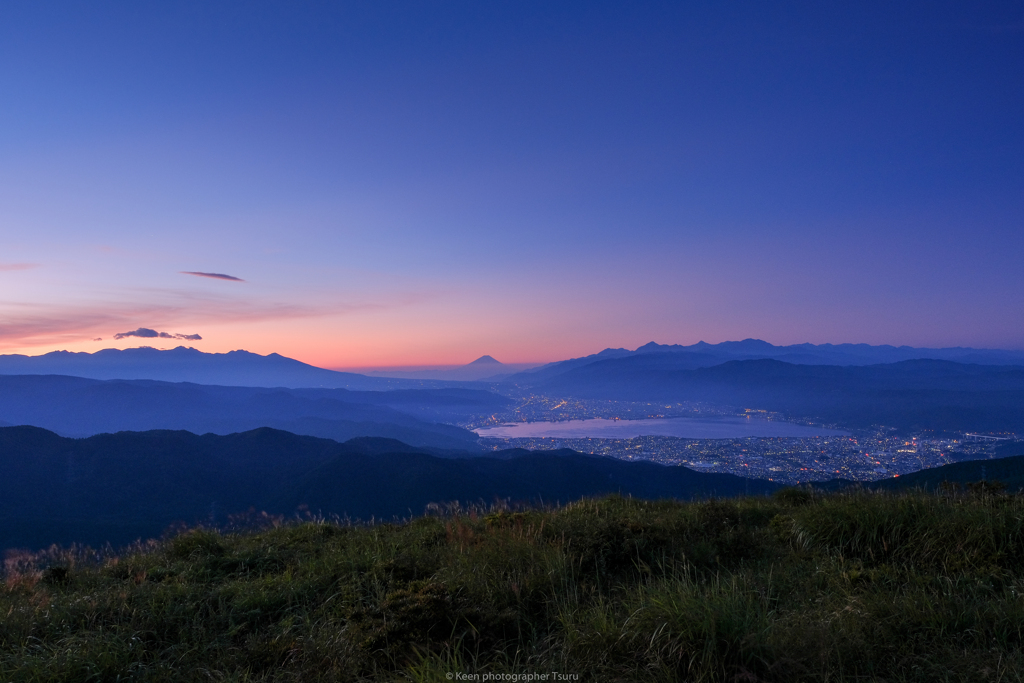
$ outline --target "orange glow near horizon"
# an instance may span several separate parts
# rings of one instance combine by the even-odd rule
[[[109,348],[189,346],[210,354],[241,350],[264,355],[275,353],[319,367],[351,370],[465,365],[487,354],[505,364],[539,364],[590,355],[607,348],[636,348],[653,341],[662,344],[716,343],[757,337],[776,345],[845,342],[919,346],[967,346],[1012,349],[1020,344],[970,339],[970,327],[942,328],[942,334],[908,324],[870,328],[861,317],[884,317],[877,309],[865,308],[839,320],[801,323],[798,313],[784,316],[764,305],[736,307],[729,289],[716,290],[699,298],[678,298],[673,287],[640,283],[653,292],[639,308],[630,290],[593,292],[563,288],[561,298],[554,300],[523,285],[524,297],[495,305],[503,286],[454,288],[432,297],[397,294],[330,296],[320,291],[288,290],[286,285],[239,283],[194,278],[183,288],[164,288],[158,277],[150,289],[90,288],[86,278],[57,282],[46,299],[42,269],[14,271],[23,289],[12,288],[4,293],[33,303],[0,303],[4,326],[0,330],[0,354],[40,355],[57,350],[91,353]],[[114,338],[115,334],[144,328],[173,335],[201,335],[201,340],[142,337]],[[63,301],[65,291],[79,292],[81,300]],[[1017,327],[1010,326],[1004,340],[1012,342]]]
[[[190,341],[159,339],[126,339],[116,342],[111,340],[75,342],[49,346],[21,346],[2,349],[0,355],[41,356],[51,352],[64,351],[76,353],[92,353],[108,349],[126,349],[144,347],[168,350],[181,346],[195,348],[206,353],[225,353],[238,350],[243,350],[265,356],[274,353],[319,367],[333,370],[357,372],[363,370],[441,367],[453,367],[465,365],[485,355],[490,355],[505,364],[522,365],[538,365],[569,357],[552,357],[548,359],[523,359],[494,353],[454,350],[439,356],[420,355],[412,353],[388,356],[377,353],[370,355],[340,354],[332,350],[325,351],[300,345],[292,349],[258,343],[244,345],[203,343],[206,341]],[[586,355],[597,351],[585,351],[575,355]]]
[[[201,340],[129,337],[118,340],[109,337],[60,341],[43,340],[38,344],[18,344],[0,348],[0,354],[38,356],[57,351],[94,353],[101,350],[149,347],[165,350],[181,346],[194,348],[207,353],[225,353],[237,350],[244,350],[261,355],[276,353],[314,366],[331,369],[353,371],[379,369],[417,368],[465,365],[487,354],[506,364],[541,364],[570,357],[558,354],[562,352],[577,355],[586,355],[602,349],[571,349],[571,343],[555,349],[515,349],[506,344],[498,348],[481,341],[445,347],[444,340],[421,334],[414,335],[425,343],[403,348],[402,341],[391,337],[373,337],[366,335],[351,337],[337,344],[325,344],[307,336],[286,334],[269,330],[264,334],[254,334],[254,330],[220,329],[214,328],[203,332]]]

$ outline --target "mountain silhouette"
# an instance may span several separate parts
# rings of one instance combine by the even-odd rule
[[[510,400],[486,391],[455,388],[364,392],[341,389],[298,389],[220,386],[140,380],[101,380],[49,375],[0,375],[0,419],[11,424],[39,426],[67,436],[81,437],[106,432],[164,429],[223,434],[267,427],[344,441],[359,436],[390,437],[421,446],[477,450],[477,434],[442,422],[460,421],[468,415],[489,414],[508,406]]]
[[[215,385],[302,388],[310,387],[367,390],[445,386],[437,382],[428,383],[381,378],[320,368],[274,353],[265,356],[241,350],[224,353],[206,353],[190,347],[179,347],[167,350],[144,347],[125,349],[105,349],[94,353],[57,351],[38,356],[0,355],[0,374],[54,374],[105,380],[114,379],[145,379]]]
[[[429,503],[514,501],[555,503],[611,493],[650,498],[687,498],[771,492],[779,487],[775,484],[642,462],[636,463],[568,451],[536,452],[517,450],[494,453],[492,457],[415,448],[393,440],[364,438],[341,443],[266,428],[228,435],[197,435],[184,431],[122,432],[72,440],[35,427],[0,427],[0,549],[13,547],[40,548],[54,543],[125,544],[137,539],[157,536],[172,523],[223,523],[229,514],[254,510],[291,516],[301,505],[315,512],[369,519],[422,514]]]
[[[694,401],[745,408],[758,408],[849,427],[889,426],[907,430],[1024,432],[1024,366],[967,364],[938,360],[915,360],[865,366],[803,365],[768,359],[730,361],[712,366],[695,367],[691,354],[650,353],[604,359],[572,368],[536,385],[537,390],[550,395],[597,399],[644,401]]]
[[[776,346],[757,338],[711,344],[701,341],[690,346],[658,344],[652,341],[634,350],[610,348],[588,356],[551,363],[512,375],[507,379],[523,385],[539,385],[571,370],[597,362],[628,357],[658,354],[669,354],[676,359],[676,367],[690,369],[715,366],[731,360],[759,360],[772,359],[798,365],[863,365],[886,364],[919,359],[944,360],[968,364],[995,365],[1024,365],[1024,352],[957,347],[953,348],[918,348],[906,346],[855,344],[797,344],[785,346]]]
[[[400,378],[458,382],[480,381],[491,382],[501,381],[510,376],[525,369],[535,367],[531,364],[504,364],[489,355],[484,355],[465,365],[457,366],[440,366],[416,369],[406,368],[397,368],[390,370],[373,371],[371,375]]]

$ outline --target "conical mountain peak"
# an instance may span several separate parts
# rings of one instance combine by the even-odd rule
[[[477,365],[503,365],[501,363],[489,355],[484,355],[468,364],[468,365],[472,366]]]

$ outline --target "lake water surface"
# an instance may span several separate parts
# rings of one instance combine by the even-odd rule
[[[603,438],[626,439],[641,436],[666,436],[696,439],[738,438],[751,437],[802,437],[847,435],[847,432],[750,417],[725,416],[710,418],[692,418],[686,417],[628,420],[597,418],[592,419],[548,422],[510,423],[495,427],[476,429],[476,433],[482,437],[505,438]]]

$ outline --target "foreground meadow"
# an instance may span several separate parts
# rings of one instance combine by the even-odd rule
[[[977,487],[970,494],[821,494],[786,490],[772,497],[682,503],[611,498],[582,501],[553,510],[452,510],[398,524],[350,525],[312,520],[236,534],[197,528],[105,558],[81,549],[9,558],[0,598],[0,681],[209,681],[514,680],[675,681],[1018,681],[1024,678],[1024,658],[1019,651],[1024,625],[1024,499]]]

